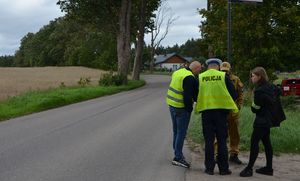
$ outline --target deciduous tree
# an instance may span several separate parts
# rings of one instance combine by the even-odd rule
[[[260,4],[256,4],[232,3],[232,52],[233,54],[231,62],[237,73],[241,76],[244,81],[248,80],[249,71],[256,66],[262,66],[266,68],[270,76],[276,70],[283,70],[288,68],[299,69],[300,63],[298,63],[300,58],[299,53],[300,46],[299,42],[300,34],[300,9],[299,0],[265,0]],[[227,0],[210,0],[209,9],[203,9],[198,12],[206,19],[200,26],[201,32],[205,41],[212,46],[214,54],[226,61],[227,47]],[[289,67],[292,63],[293,67]]]
[[[124,77],[124,83],[127,83],[127,77],[129,65],[130,55],[130,20],[131,16],[132,0],[97,0],[99,1],[91,0],[59,0],[58,3],[62,10],[66,12],[68,16],[77,18],[85,20],[91,22],[100,27],[106,30],[105,32],[111,32],[116,35],[117,41],[118,65],[118,73]]]
[[[150,72],[153,73],[154,65],[154,56],[156,48],[160,46],[161,42],[165,39],[170,30],[171,26],[178,17],[176,16],[175,15],[172,10],[168,5],[166,0],[164,0],[158,10],[156,14],[155,18],[152,19],[153,23],[154,24],[150,27],[151,39],[151,45],[150,43],[151,49],[151,53],[150,68]]]

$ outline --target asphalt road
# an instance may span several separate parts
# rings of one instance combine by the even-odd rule
[[[30,115],[0,123],[0,181],[7,181],[183,181],[185,177],[185,169],[171,165],[171,160],[173,155],[171,147],[172,138],[171,123],[168,109],[165,103],[165,96],[170,76],[145,76],[148,83],[145,87],[131,91],[79,103]]]

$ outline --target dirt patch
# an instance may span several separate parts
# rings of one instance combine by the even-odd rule
[[[0,68],[0,85],[1,89],[0,94],[0,100],[4,100],[10,97],[18,95],[28,91],[39,90],[45,90],[59,87],[62,83],[67,86],[76,86],[81,77],[86,78],[91,77],[91,84],[96,85],[104,71],[99,70],[90,68],[82,67],[46,67],[24,68],[14,68]]]
[[[228,176],[222,176],[218,174],[218,169],[216,166],[215,170],[214,175],[208,175],[204,173],[204,152],[202,147],[198,145],[197,148],[194,144],[193,152],[192,150],[189,158],[191,161],[191,167],[186,173],[186,181],[233,181],[231,180],[238,181],[240,180],[243,181],[249,180],[254,181],[259,181],[263,180],[270,181],[280,181],[278,180],[287,181],[299,181],[300,179],[299,172],[300,174],[300,155],[286,154],[282,154],[279,156],[274,156],[273,161],[274,176],[267,176],[255,173],[254,171],[253,176],[249,178],[243,178],[238,175],[244,168],[248,162],[249,152],[244,152],[240,153],[239,158],[243,161],[243,165],[230,164],[230,169],[232,170],[232,174]],[[260,153],[255,163],[254,170],[259,167],[265,166],[265,158],[264,153]]]

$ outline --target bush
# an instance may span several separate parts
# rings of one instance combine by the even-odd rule
[[[87,85],[90,85],[91,81],[91,77],[85,77],[87,78],[81,77],[79,81],[78,82],[79,85],[83,87]]]
[[[102,86],[109,86],[113,85],[118,86],[122,85],[125,80],[126,77],[122,76],[118,74],[114,74],[111,72],[109,73],[103,74],[99,81],[99,85]]]
[[[61,82],[59,87],[61,88],[65,88],[66,86],[64,82]]]

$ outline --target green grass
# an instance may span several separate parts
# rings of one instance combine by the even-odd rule
[[[271,128],[271,140],[273,148],[275,154],[284,153],[295,153],[300,154],[300,134],[299,113],[295,110],[285,110],[287,120],[284,121],[279,128]],[[241,110],[240,125],[240,139],[241,137],[240,145],[240,149],[244,151],[249,151],[251,134],[252,134],[253,126],[254,114],[251,112],[250,107],[245,107]],[[192,116],[188,132],[188,138],[196,143],[203,144],[204,142],[202,133],[201,118],[201,114],[192,115]],[[260,146],[261,150],[263,149],[263,146]]]
[[[155,71],[151,74],[154,75],[172,75],[173,72],[164,71],[166,72],[159,71]],[[144,71],[143,74],[147,75],[151,75],[150,71]]]
[[[45,91],[41,91],[29,92],[19,96],[11,98],[7,100],[0,103],[0,119],[1,121],[20,116],[49,109],[58,107],[82,101],[99,97],[133,89],[144,85],[146,81],[129,81],[128,85],[118,86],[113,86],[105,87],[97,86],[75,87],[61,88]]]
[[[202,114],[197,114],[193,113],[191,116],[190,122],[187,135],[189,139],[190,139],[194,142],[198,144],[203,144],[204,142],[204,140],[202,132],[201,115]]]

